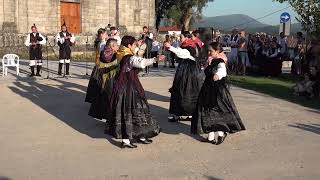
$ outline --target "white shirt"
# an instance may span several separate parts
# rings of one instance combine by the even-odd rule
[[[177,55],[178,58],[185,59],[189,59],[195,61],[195,58],[191,56],[190,52],[186,49],[178,48],[176,48],[172,46],[169,48],[169,52],[170,51]]]
[[[59,32],[56,36],[56,40],[57,44],[59,41],[62,45],[65,41],[64,36],[65,38],[66,36],[66,32],[63,32],[64,38],[63,36],[61,39],[60,34]],[[70,42],[73,43],[75,42],[75,39],[74,34],[73,36],[70,32],[71,35]]]
[[[42,41],[39,42],[40,45],[42,45],[46,44],[46,40],[44,36],[42,34],[38,33],[40,35],[38,36],[42,38]],[[28,47],[32,45],[30,42],[30,34],[28,34],[27,39],[25,41],[25,46],[29,46]],[[33,33],[34,37],[36,34],[37,33]]]
[[[222,62],[218,64],[217,71],[215,74],[218,75],[219,79],[220,80],[228,75],[227,74],[226,64]]]
[[[155,60],[154,58],[149,59],[143,58],[136,56],[132,56],[130,59],[130,63],[133,67],[138,68],[144,69],[144,68],[153,64]]]

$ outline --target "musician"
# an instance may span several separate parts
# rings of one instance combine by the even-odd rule
[[[25,43],[26,46],[29,47],[29,52],[30,60],[29,65],[31,70],[31,74],[30,77],[37,76],[41,76],[40,73],[42,65],[42,45],[46,44],[46,40],[44,36],[37,31],[37,28],[35,24],[31,27],[31,31],[33,31],[29,34],[28,35],[26,40]],[[35,71],[34,73],[35,66],[37,67],[37,71],[35,75]]]
[[[64,63],[65,65],[66,69],[65,75],[69,75],[70,62],[71,58],[71,47],[75,42],[75,37],[70,33],[68,31],[66,24],[64,23],[61,27],[61,32],[59,32],[56,36],[56,42],[58,43],[59,49],[59,60],[58,75],[62,75],[62,69]]]

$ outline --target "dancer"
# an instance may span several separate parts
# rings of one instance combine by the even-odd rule
[[[135,38],[131,36],[124,36],[121,41],[121,45],[117,54],[117,60],[120,61],[120,70],[115,79],[115,83],[113,89],[111,101],[110,100],[112,111],[112,119],[106,123],[106,133],[113,135],[116,139],[122,139],[122,148],[137,148],[137,145],[133,144],[133,140],[143,144],[148,144],[152,143],[151,138],[159,134],[160,130],[159,124],[157,122],[151,115],[148,102],[143,88],[138,77],[138,73],[147,66],[151,65],[155,62],[155,58],[151,59],[145,59],[140,57],[134,56],[134,52],[137,42]]]
[[[111,38],[106,42],[104,49],[101,53],[100,58],[100,63],[96,67],[96,72],[97,76],[96,81],[98,87],[98,91],[95,98],[92,103],[89,111],[89,115],[94,118],[102,120],[103,119],[110,120],[111,118],[110,104],[110,100],[114,82],[114,78],[118,72],[119,65],[116,59],[116,52],[118,51],[119,47],[116,40]]]
[[[32,33],[28,34],[25,44],[28,48],[29,46],[29,52],[30,60],[29,64],[31,71],[30,77],[37,76],[41,76],[40,73],[42,65],[42,45],[46,44],[46,40],[43,35],[38,32],[37,29],[36,25],[35,24],[31,27]],[[35,75],[34,70],[35,66],[37,66],[37,71]]]
[[[61,32],[59,32],[56,36],[56,42],[58,43],[59,49],[59,60],[58,75],[62,75],[62,69],[64,63],[66,67],[65,71],[66,69],[65,75],[69,75],[70,62],[71,58],[71,47],[75,42],[75,37],[69,32],[68,32],[66,24],[64,23],[61,27]]]
[[[209,56],[210,56],[208,61],[209,65],[205,70],[206,78],[199,95],[197,106],[197,110],[194,115],[191,124],[191,132],[194,134],[201,134],[205,133],[209,134],[208,141],[214,144],[218,145],[223,143],[228,133],[234,133],[240,131],[245,130],[245,127],[242,122],[231,95],[227,86],[225,77],[227,76],[226,65],[227,59],[220,44],[217,42],[213,42],[215,43],[210,44],[209,51]]]
[[[97,70],[101,62],[100,59],[100,53],[103,51],[106,44],[106,39],[107,41],[108,37],[106,30],[102,28],[100,28],[97,33],[97,35],[96,39],[94,43],[94,47],[96,50],[96,58],[95,67],[93,68],[91,76],[89,82],[86,95],[85,102],[92,103],[96,97],[100,90],[100,86],[98,83],[99,74]]]
[[[193,112],[195,111],[199,92],[203,81],[201,77],[200,63],[198,61],[195,57],[196,56],[195,43],[191,38],[190,32],[183,32],[181,36],[181,48],[175,48],[168,43],[164,44],[166,48],[170,51],[176,54],[179,63],[172,86],[169,90],[171,94],[170,105],[169,113],[171,114],[168,118],[170,122],[176,122],[180,120],[191,120]]]

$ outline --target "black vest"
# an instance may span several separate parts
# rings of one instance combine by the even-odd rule
[[[65,41],[62,45],[59,41],[58,43],[59,47],[72,46],[72,44],[70,40],[71,39],[65,39]],[[64,32],[60,32],[59,34],[60,38],[64,38],[65,37],[63,33]],[[68,32],[66,32],[66,36],[68,36],[72,37],[72,35]]]
[[[43,40],[44,39],[40,37],[39,33],[36,33],[35,37],[33,33],[30,33],[30,43],[37,43]],[[38,48],[42,46],[39,44],[34,45],[30,46],[33,48]]]

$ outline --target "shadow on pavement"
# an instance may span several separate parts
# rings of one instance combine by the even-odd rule
[[[119,147],[121,145],[110,136],[104,134],[105,123],[103,121],[95,120],[88,115],[90,104],[84,103],[87,87],[65,80],[61,80],[57,79],[49,81],[54,83],[47,84],[42,81],[31,80],[27,81],[23,78],[17,77],[17,81],[12,83],[15,85],[9,87],[13,92],[31,101],[38,106],[61,121],[65,123],[80,133],[85,134],[92,138],[105,138],[112,144]],[[163,133],[176,135],[181,133],[192,136],[190,134],[190,125],[183,123],[169,123],[167,119],[168,109],[160,107],[154,105],[150,105],[152,113],[155,119],[157,119],[161,126]],[[169,101],[169,97],[159,95],[151,92],[147,92],[150,99],[154,99],[160,101],[167,102]]]
[[[287,126],[291,127],[296,128],[310,132],[320,135],[320,124],[308,124],[310,125],[306,124],[296,123],[297,124],[289,125]]]

